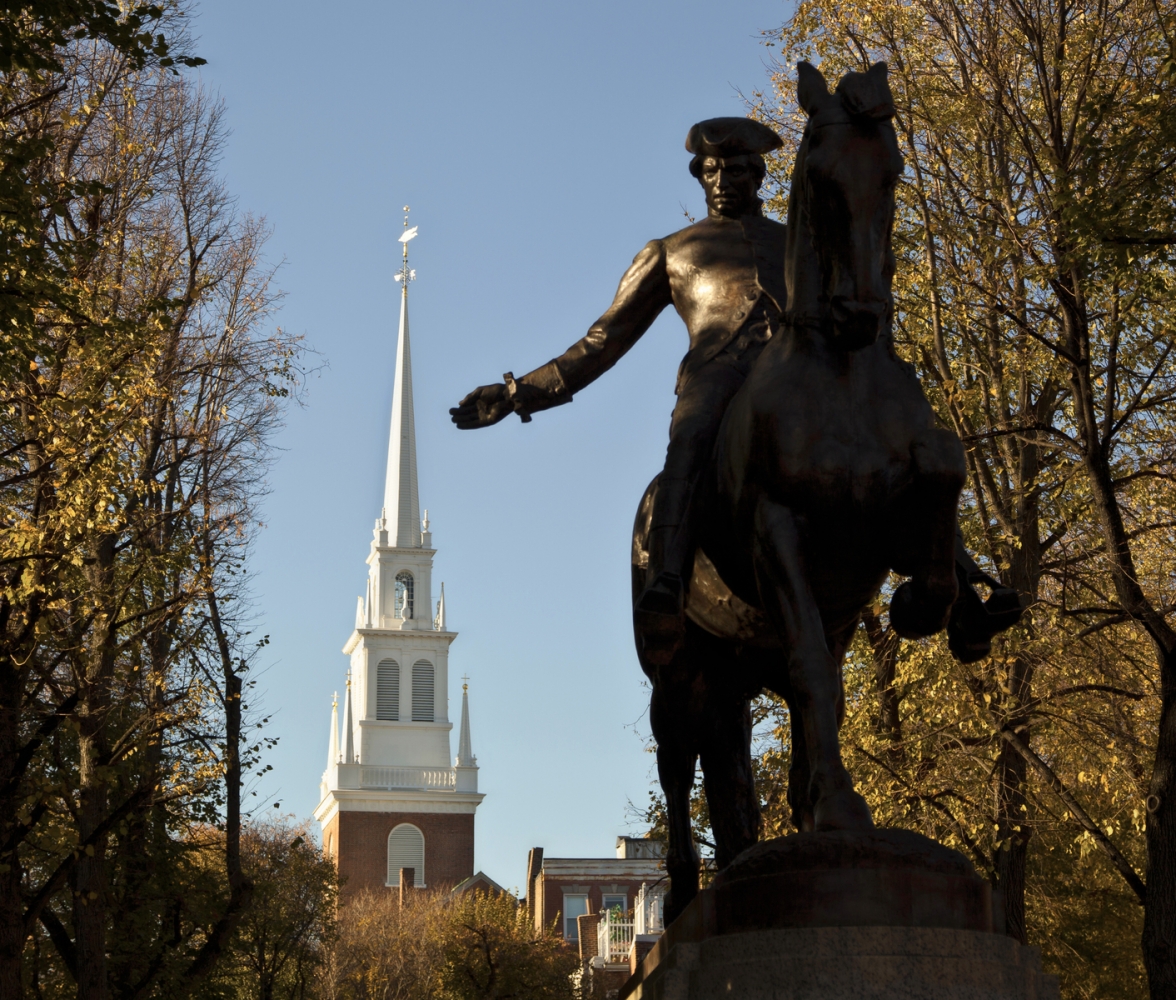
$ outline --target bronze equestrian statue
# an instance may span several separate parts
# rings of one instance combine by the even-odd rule
[[[904,165],[890,120],[894,112],[884,64],[844,77],[833,95],[817,69],[800,64],[800,103],[810,117],[794,170],[787,227],[763,218],[758,193],[765,171],[763,154],[782,145],[772,130],[748,119],[714,119],[695,125],[686,137],[692,171],[706,191],[708,218],[645,247],[625,274],[611,308],[563,355],[518,380],[477,388],[450,412],[459,428],[474,428],[559,405],[614,364],[671,301],[687,323],[691,348],[681,363],[666,466],[641,499],[633,538],[634,623],[639,659],[652,684],[651,719],[669,822],[670,921],[698,890],[698,859],[690,830],[689,797],[700,758],[720,869],[759,838],[760,817],[750,764],[750,699],[766,687],[788,701],[794,736],[789,799],[799,829],[864,829],[873,823],[841,760],[837,734],[844,708],[840,663],[861,615],[891,571],[912,578],[895,590],[890,623],[905,638],[928,636],[948,625],[952,652],[965,661],[986,656],[992,636],[1021,615],[1017,595],[982,573],[962,548],[955,511],[964,479],[963,449],[953,432],[938,428],[911,366],[896,358],[891,337],[894,189]],[[978,581],[994,590],[985,604],[971,586]]]

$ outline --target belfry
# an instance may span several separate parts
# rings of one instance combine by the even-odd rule
[[[323,848],[336,862],[347,893],[399,884],[401,868],[412,868],[416,887],[451,887],[474,874],[474,818],[483,795],[478,792],[478,767],[471,748],[467,689],[463,688],[458,755],[451,759],[448,690],[448,651],[457,634],[447,629],[443,583],[435,607],[430,586],[434,551],[427,513],[420,520],[408,312],[408,285],[416,276],[408,266],[408,243],[418,234],[405,215],[402,264],[396,278],[401,285],[401,304],[384,502],[370,546],[365,594],[358,599],[354,628],[342,651],[350,657],[340,722],[338,698],[333,706],[327,764],[315,817],[322,826]]]

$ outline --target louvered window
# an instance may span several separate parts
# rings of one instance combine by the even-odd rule
[[[400,680],[399,665],[395,660],[385,659],[377,665],[377,693],[376,716],[378,720],[393,721],[399,721],[399,698]]]
[[[434,721],[434,666],[426,660],[419,660],[414,664],[412,672],[412,721]]]
[[[388,837],[388,849],[387,884],[391,886],[400,884],[400,868],[414,868],[414,887],[425,888],[425,846],[423,834],[418,828],[410,824],[400,824],[392,830]]]
[[[403,620],[409,620],[413,618],[414,600],[414,580],[412,574],[407,571],[401,571],[395,577],[395,618]]]

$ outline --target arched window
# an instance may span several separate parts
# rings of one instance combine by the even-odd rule
[[[400,674],[398,662],[391,659],[384,659],[377,665],[377,678],[376,719],[386,721],[399,721],[399,711]]]
[[[413,619],[414,595],[414,582],[412,574],[407,571],[401,571],[395,576],[395,618],[403,620]]]
[[[415,826],[405,823],[395,827],[388,836],[387,862],[387,885],[399,885],[401,868],[414,868],[414,887],[425,888],[425,845],[423,833]]]
[[[418,660],[412,667],[412,721],[435,721],[434,714],[434,667],[428,660]]]

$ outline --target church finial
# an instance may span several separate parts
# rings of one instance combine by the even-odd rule
[[[407,286],[415,277],[415,271],[408,268],[408,243],[417,236],[417,226],[409,228],[407,213],[404,220],[405,227],[399,239],[403,248],[402,266],[395,279],[402,284],[402,292],[387,470],[384,504],[385,517],[391,514],[390,533],[394,547],[417,548],[421,546],[416,450],[407,295]]]
[[[338,764],[339,752],[338,727],[338,706],[337,691],[333,696],[331,719],[331,731],[329,743],[328,758],[328,770]]]
[[[409,282],[415,280],[416,272],[408,267],[408,243],[417,235],[418,227],[414,226],[410,228],[408,222],[409,205],[404,207],[404,230],[398,240],[402,245],[402,263],[400,271],[394,276],[394,280],[402,285],[402,298],[407,299],[407,289]]]
[[[347,764],[355,763],[354,739],[354,728],[352,707],[351,680],[351,671],[349,670],[347,675],[343,719],[343,740],[342,763]]]
[[[472,751],[470,731],[468,699],[468,676],[464,676],[463,683],[462,708],[460,730],[459,745],[456,762],[456,767],[476,767],[477,763]]]

